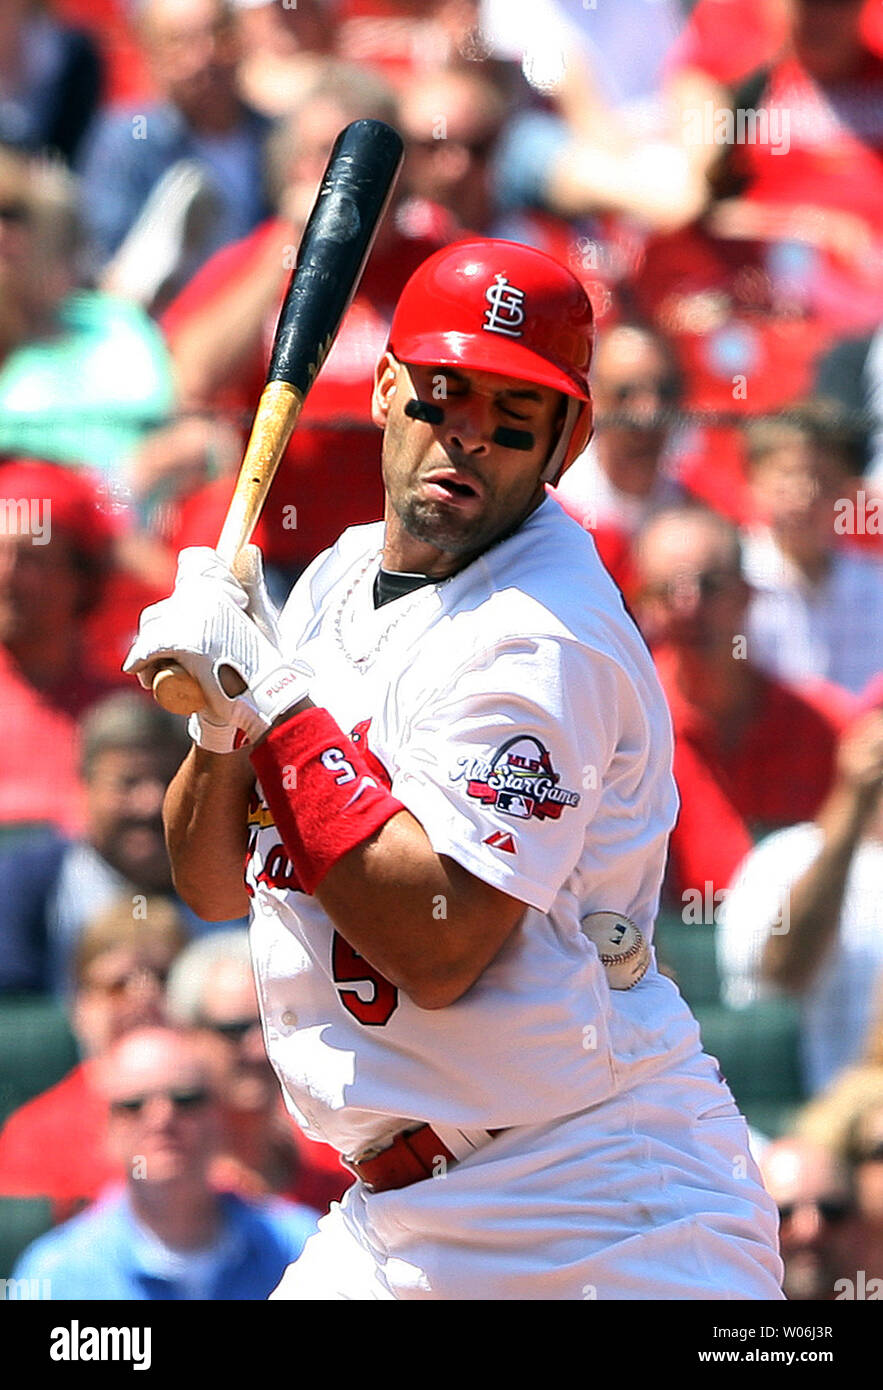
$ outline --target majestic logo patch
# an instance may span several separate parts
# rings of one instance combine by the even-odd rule
[[[525,292],[510,284],[505,274],[499,273],[495,276],[495,282],[487,289],[485,297],[490,306],[485,315],[483,327],[486,331],[497,332],[507,336],[521,337],[525,314],[523,306]]]
[[[517,849],[513,836],[509,833],[498,831],[487,837],[482,843],[499,850],[513,855],[517,854]]]
[[[453,782],[466,780],[466,794],[506,815],[521,819],[558,819],[565,807],[579,806],[580,794],[559,786],[560,777],[553,769],[549,753],[542,743],[532,736],[517,735],[505,742],[490,759],[462,757],[450,777]]]

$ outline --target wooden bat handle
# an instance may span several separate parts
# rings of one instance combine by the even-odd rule
[[[228,513],[217,546],[218,555],[231,567],[240,551],[250,540],[272,482],[303,405],[303,393],[286,381],[274,380],[267,383],[262,393]],[[197,681],[177,663],[164,663],[154,677],[152,688],[154,697],[162,707],[175,714],[188,716],[206,705],[206,699]],[[228,696],[233,697],[245,690],[245,683],[230,669],[221,673],[221,683]]]
[[[177,663],[169,662],[161,667],[154,676],[152,688],[153,696],[162,707],[172,713],[188,717],[207,704],[199,682]],[[220,680],[227,696],[233,698],[245,689],[245,682],[230,668],[221,671]]]

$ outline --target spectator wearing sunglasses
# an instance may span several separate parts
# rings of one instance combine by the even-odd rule
[[[671,839],[668,894],[682,908],[697,891],[704,904],[719,904],[736,869],[760,833],[813,818],[828,792],[833,778],[838,735],[854,709],[847,693],[820,686],[811,698],[768,676],[754,662],[746,636],[746,612],[750,591],[743,576],[739,533],[729,521],[700,507],[673,507],[658,513],[642,530],[636,542],[637,618],[651,647],[672,714],[675,736],[675,774],[681,797],[680,817]]]
[[[771,1143],[762,1157],[761,1168],[767,1189],[780,1209],[780,1251],[785,1264],[784,1292],[791,1301],[829,1301],[835,1298],[838,1278],[855,1274],[858,1233],[854,1200],[847,1167],[829,1151],[798,1138],[788,1137]]]
[[[411,76],[400,93],[398,126],[406,142],[407,157],[402,176],[407,196],[401,215],[411,220],[422,219],[449,239],[469,233],[494,235],[495,207],[490,171],[490,158],[506,114],[505,98],[500,88],[483,71],[466,69]]]
[[[76,985],[70,1005],[70,1019],[82,1059],[63,1079],[13,1112],[0,1133],[0,1195],[51,1198],[58,1220],[94,1198],[106,1183],[120,1176],[103,1143],[106,1110],[97,1080],[98,1061],[128,1032],[165,1021],[165,983],[171,964],[188,939],[182,922],[170,904],[160,897],[142,897],[137,918],[133,915],[133,897],[114,900],[88,921],[77,945],[74,968]]]
[[[296,1259],[316,1224],[315,1212],[271,1198],[257,1203],[214,1191],[209,1180],[211,1162],[221,1140],[221,1114],[207,1057],[194,1034],[162,1028],[140,1029],[122,1039],[101,1062],[100,1083],[108,1105],[107,1147],[116,1165],[127,1175],[122,1189],[112,1189],[94,1206],[32,1244],[18,1262],[17,1277],[41,1279],[53,1299],[151,1300],[266,1299],[288,1263]]]
[[[883,1292],[883,1101],[869,1104],[856,1118],[847,1139],[847,1157],[852,1166],[853,1179],[857,1208],[861,1224],[861,1257],[857,1267],[865,1271],[866,1296],[870,1296],[869,1280],[877,1279],[876,1291],[878,1300]]]
[[[594,533],[601,556],[624,591],[632,588],[632,577],[627,559],[630,543],[642,525],[660,508],[676,503],[683,496],[675,478],[674,459],[676,413],[682,390],[674,359],[664,339],[650,329],[625,322],[610,329],[599,341],[593,370],[596,428],[594,439],[565,475],[555,494],[564,507],[586,529]]]
[[[169,977],[167,997],[169,1016],[174,1023],[211,1033],[216,1044],[219,1092],[224,1114],[224,1142],[213,1166],[213,1182],[241,1193],[275,1193],[325,1212],[332,1201],[339,1199],[353,1179],[341,1166],[337,1152],[326,1145],[306,1139],[286,1113],[279,1088],[265,1051],[246,930],[227,929],[190,943],[176,960]]]

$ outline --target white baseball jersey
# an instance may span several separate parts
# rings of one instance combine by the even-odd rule
[[[585,533],[548,497],[517,531],[453,576],[375,608],[372,593],[383,541],[383,524],[350,529],[301,576],[281,616],[286,648],[313,667],[312,699],[328,709],[422,825],[435,851],[526,904],[523,917],[490,966],[460,1000],[442,1010],[424,1011],[380,975],[340,937],[318,900],[303,893],[258,789],[253,808],[246,881],[253,898],[251,937],[267,1046],[291,1112],[305,1130],[351,1156],[390,1137],[410,1122],[484,1129],[543,1124],[599,1104],[700,1052],[697,1027],[676,989],[654,966],[630,992],[611,991],[595,947],[580,928],[583,915],[607,909],[626,914],[651,938],[669,835],[677,811],[669,714],[647,648]],[[431,909],[441,919],[448,905],[440,898]]]

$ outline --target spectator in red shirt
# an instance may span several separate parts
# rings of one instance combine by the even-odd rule
[[[160,1023],[165,1017],[164,982],[174,958],[187,939],[178,915],[164,900],[146,898],[144,917],[134,918],[132,898],[124,898],[93,919],[80,941],[76,959],[76,990],[71,1009],[71,1021],[83,1060],[62,1080],[12,1113],[0,1134],[0,1194],[11,1196],[45,1196],[54,1201],[57,1220],[71,1214],[76,1206],[94,1198],[106,1182],[121,1175],[105,1154],[106,1107],[97,1082],[96,1065],[121,1036],[141,1026]]]
[[[734,88],[752,73],[774,61],[788,40],[794,0],[700,0],[692,7],[683,30],[669,52],[666,67],[676,82],[684,76],[703,76],[716,85],[708,94],[721,96],[720,88]],[[861,36],[874,51],[883,52],[883,9],[877,0],[864,0],[860,23]]]
[[[688,408],[729,413],[776,411],[810,394],[816,360],[835,336],[868,332],[883,316],[879,273],[883,219],[883,61],[879,39],[883,8],[875,0],[863,10],[858,0],[788,0],[700,0],[672,53],[670,83],[679,103],[683,138],[710,182],[712,200],[704,216],[676,233],[651,238],[632,284],[637,309],[674,339],[685,377]],[[737,521],[747,520],[752,514],[738,432],[720,426],[701,430],[681,476],[690,492]],[[876,16],[878,39],[869,39],[871,14]]]
[[[699,0],[692,9],[684,28],[669,52],[667,66],[670,72],[677,75],[696,72],[703,74],[722,87],[732,87],[758,68],[774,59],[787,38],[790,0]]]
[[[84,656],[84,623],[100,598],[109,567],[107,557],[113,534],[112,526],[98,507],[96,492],[87,480],[62,467],[31,460],[0,463],[0,497],[4,511],[0,533],[0,715],[6,744],[0,790],[0,823],[47,823],[69,832],[80,828],[83,810],[77,766],[76,732],[77,718],[112,688],[107,680],[94,677]]]
[[[773,279],[801,280],[804,294],[829,323],[841,332],[866,330],[878,323],[883,307],[879,286],[883,217],[883,55],[869,47],[861,32],[862,0],[795,0],[788,43],[771,65],[750,76],[731,98],[735,114],[750,112],[758,124],[739,136],[739,126],[725,147],[717,133],[706,143],[709,156],[717,146],[726,151],[714,181],[722,194],[709,221],[719,235],[778,246],[768,262]],[[698,134],[700,112],[694,112]]]
[[[675,774],[681,797],[681,812],[671,840],[669,891],[682,903],[686,892],[710,894],[716,903],[756,837],[773,828],[812,819],[831,786],[838,735],[852,711],[852,698],[837,688],[818,684],[811,698],[763,674],[753,662],[745,633],[745,615],[750,592],[742,574],[738,531],[715,513],[686,507],[663,511],[649,522],[637,541],[638,618],[652,647],[671,710],[675,734]]]

